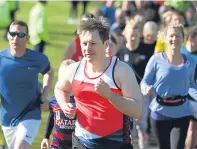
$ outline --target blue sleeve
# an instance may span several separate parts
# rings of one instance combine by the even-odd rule
[[[155,67],[155,56],[153,55],[150,59],[146,66],[145,71],[143,78],[141,82],[141,89],[142,93],[143,93],[146,86],[149,86],[154,84],[155,76],[156,72]]]
[[[108,7],[104,6],[103,7],[101,10],[101,15],[105,17],[107,16],[107,8]]]
[[[41,62],[40,67],[40,73],[44,75],[45,74],[50,70],[50,63],[46,55],[42,54],[40,57],[40,60],[39,61]]]
[[[195,73],[195,71],[197,67],[196,66],[195,64],[194,67],[193,67],[190,79],[190,87],[188,92],[191,97],[196,101],[197,101],[197,86],[195,81],[197,80],[194,79]]]

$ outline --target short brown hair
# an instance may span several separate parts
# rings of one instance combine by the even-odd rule
[[[94,18],[90,18],[87,20],[85,20],[81,21],[81,22],[78,27],[77,30],[77,34],[80,35],[81,35],[83,31],[88,31],[92,32],[94,31],[98,31],[99,35],[100,38],[103,43],[107,40],[109,40],[109,24],[110,24],[108,20],[105,18],[101,16],[102,17]]]
[[[10,26],[9,27],[10,30],[10,27],[14,25],[18,25],[26,28],[26,32],[27,36],[29,33],[29,29],[27,23],[26,23],[22,21],[19,20],[17,21],[12,22]]]

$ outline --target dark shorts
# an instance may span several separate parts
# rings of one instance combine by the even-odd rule
[[[78,138],[74,135],[74,134],[73,132],[72,138],[72,142],[73,146],[72,149],[91,149],[89,148],[88,148],[84,145],[81,143],[80,142]],[[117,149],[133,149],[133,145],[131,144],[126,144],[120,148]],[[108,149],[110,148],[105,148]]]
[[[60,148],[55,146],[51,146],[50,149],[60,149]]]
[[[197,118],[196,118],[193,116],[191,116],[191,120],[197,122]]]
[[[72,147],[67,147],[63,148],[55,146],[51,146],[50,149],[72,149]]]

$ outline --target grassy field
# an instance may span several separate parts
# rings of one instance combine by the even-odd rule
[[[54,68],[55,74],[55,78],[53,83],[53,87],[56,82],[57,80],[57,73],[64,51],[65,46],[74,38],[73,32],[75,31],[76,27],[76,25],[69,25],[68,26],[67,21],[69,14],[70,6],[70,2],[63,2],[51,1],[53,2],[48,2],[48,20],[49,24],[50,40],[48,44],[45,49],[45,54],[48,56],[52,66]],[[20,9],[17,13],[17,20],[22,20],[28,22],[29,12],[31,8],[35,3],[35,2],[20,1]],[[42,113],[42,123],[38,134],[35,141],[34,142],[31,149],[38,149],[40,148],[40,144],[42,140],[44,132],[44,130],[47,118],[48,113],[47,111]],[[2,39],[5,30],[1,29],[0,28],[0,49],[7,48],[8,46],[8,42]],[[101,4],[97,2],[90,2],[88,6],[88,12],[90,12],[96,7],[98,8]],[[52,88],[50,92],[50,95],[54,94],[53,93],[53,88]],[[32,45],[28,44],[27,48],[32,48]],[[81,3],[79,6],[79,10],[81,13]]]

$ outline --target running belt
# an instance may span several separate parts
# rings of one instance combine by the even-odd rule
[[[169,106],[177,106],[181,105],[185,103],[186,99],[188,96],[189,95],[181,96],[176,96],[172,97],[164,98],[158,95],[156,96],[156,100],[160,105]]]

